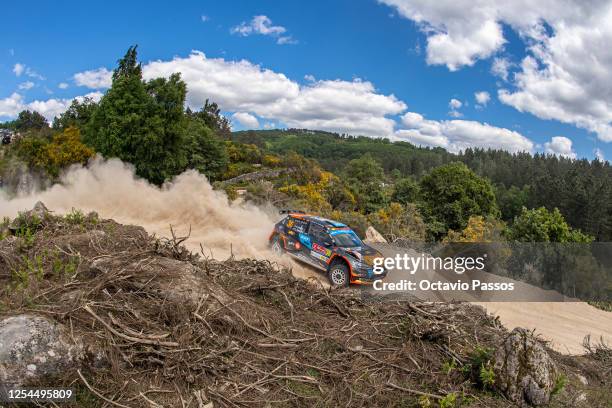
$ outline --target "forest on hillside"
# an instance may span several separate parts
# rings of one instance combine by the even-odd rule
[[[233,141],[255,145],[264,150],[281,155],[293,152],[315,160],[326,170],[336,173],[341,172],[350,161],[369,154],[381,165],[386,174],[395,178],[406,177],[419,180],[434,168],[456,161],[462,162],[478,175],[492,182],[502,221],[511,222],[522,212],[522,207],[531,208],[544,207],[552,211],[557,207],[571,226],[589,233],[601,241],[612,241],[612,168],[609,162],[570,159],[553,155],[520,153],[511,153],[501,150],[468,149],[460,154],[453,154],[441,148],[430,148],[418,147],[406,142],[392,142],[387,139],[378,139],[299,129],[234,132]]]

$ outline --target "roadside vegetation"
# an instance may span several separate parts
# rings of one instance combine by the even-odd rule
[[[38,112],[24,111],[13,121],[0,125],[14,130],[19,136],[0,151],[0,179],[3,190],[10,195],[36,184],[45,186],[57,181],[71,164],[84,164],[96,154],[109,158],[115,157],[132,164],[137,175],[158,186],[189,169],[194,169],[207,176],[216,188],[225,191],[230,199],[314,212],[346,223],[363,236],[368,226],[373,226],[389,241],[402,245],[417,242],[537,242],[588,243],[594,241],[612,241],[612,170],[608,162],[566,159],[548,155],[472,149],[454,155],[440,148],[421,148],[407,143],[299,129],[232,132],[229,121],[214,102],[205,99],[197,112],[185,107],[187,87],[179,74],[144,81],[135,46],[130,48],[114,69],[112,85],[98,102],[88,99],[75,99],[69,109],[50,124]],[[607,276],[598,286],[601,301],[611,298],[612,284]],[[546,277],[547,287],[565,291],[561,277]]]

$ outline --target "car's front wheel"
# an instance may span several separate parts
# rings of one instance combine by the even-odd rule
[[[347,287],[349,284],[349,270],[346,264],[342,262],[337,262],[330,267],[328,273],[328,278],[332,287]]]

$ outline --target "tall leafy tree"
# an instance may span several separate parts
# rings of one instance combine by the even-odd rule
[[[221,110],[217,103],[210,101],[206,99],[204,104],[200,111],[193,112],[189,109],[187,110],[187,114],[203,121],[206,126],[211,129],[222,139],[227,140],[231,140],[231,129],[230,122],[226,117],[221,114]],[[252,143],[251,141],[246,143]]]
[[[495,186],[496,201],[497,200],[500,210],[502,219],[506,221],[511,221],[520,214],[524,206],[528,205],[529,195],[529,187],[525,186],[521,189],[515,186],[511,186],[510,188],[507,188],[502,184]]]
[[[180,153],[184,127],[183,106],[186,94],[186,86],[177,73],[168,79],[155,79],[146,84],[142,79],[142,69],[137,60],[136,46],[129,48],[124,57],[118,61],[118,66],[113,73],[112,86],[102,98],[89,123],[85,137],[86,142],[107,157],[117,157],[134,165],[138,175],[156,184],[161,184],[168,178],[178,173],[185,165],[185,160]]]
[[[414,203],[416,202],[418,198],[419,188],[417,183],[411,178],[401,178],[395,183],[393,193],[391,197],[391,201],[403,204]]]
[[[226,150],[224,144],[220,142],[211,129],[198,119],[190,118],[188,122],[185,133],[184,148],[186,159],[186,168],[195,169],[204,174],[211,180],[216,180],[220,178],[226,170],[228,163],[228,155]]]
[[[36,172],[38,176],[45,176],[51,179],[58,177],[61,171],[72,164],[78,163],[85,164],[94,154],[93,150],[84,145],[81,141],[79,129],[75,127],[70,127],[61,132],[57,132],[51,139],[40,137],[36,135],[29,135],[20,139],[15,143],[11,145],[8,155],[17,157],[28,165],[28,169]]]
[[[21,132],[26,131],[38,131],[49,128],[49,125],[45,117],[36,111],[25,110],[20,112],[17,118],[13,122],[12,127],[16,130]]]
[[[572,229],[567,223],[560,211],[555,207],[551,212],[544,207],[533,209],[528,209],[523,207],[521,214],[515,218],[514,222],[509,230],[508,235],[509,239],[521,242],[558,242],[562,243],[573,242],[590,242],[594,239],[578,230]]]
[[[91,97],[86,97],[81,100],[74,99],[69,108],[58,116],[54,118],[52,127],[56,130],[62,130],[72,126],[78,127],[80,129],[84,129],[86,125],[89,121],[98,105]]]
[[[375,212],[384,206],[388,200],[383,189],[383,185],[385,177],[383,167],[369,154],[367,153],[359,158],[351,160],[346,166],[344,170],[344,176],[356,199],[358,208],[365,213]]]
[[[421,195],[423,202],[424,212],[431,223],[438,223],[437,234],[451,230],[462,230],[466,227],[470,217],[480,215],[485,217],[490,216],[497,217],[499,212],[491,183],[486,179],[478,176],[463,163],[455,162],[436,168],[422,178],[420,185]]]

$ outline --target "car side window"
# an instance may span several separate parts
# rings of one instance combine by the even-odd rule
[[[289,228],[302,233],[306,232],[308,224],[308,222],[304,220],[296,218],[289,217],[286,226]]]
[[[315,241],[319,242],[323,242],[331,240],[331,238],[324,228],[319,225],[312,223],[309,230],[309,234]]]

